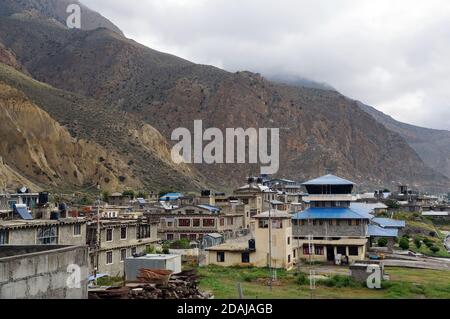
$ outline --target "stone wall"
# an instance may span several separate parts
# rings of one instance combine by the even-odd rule
[[[88,252],[87,247],[83,246],[3,246],[0,250],[0,299],[87,299],[88,258]],[[71,275],[68,271],[68,265],[78,265],[80,270],[80,288],[72,288],[68,286],[67,281]]]

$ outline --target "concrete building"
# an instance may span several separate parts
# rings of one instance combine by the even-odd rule
[[[138,253],[142,253],[154,243],[158,241],[157,234],[157,220],[145,219],[101,219],[98,225],[96,220],[89,222],[87,229],[87,242],[89,246],[90,264],[91,265],[90,272],[94,274],[95,268],[99,274],[107,274],[111,276],[124,276],[124,262],[126,258]],[[100,232],[99,239],[97,236],[99,228]]]
[[[157,217],[160,221],[158,230],[160,239],[170,241],[182,239],[197,240],[201,240],[204,235],[210,233],[219,233],[231,237],[237,232],[245,230],[245,219],[244,212],[236,211],[231,211],[227,213],[222,212],[220,208],[208,205],[187,205],[171,209],[159,213],[151,213],[151,217]]]
[[[88,252],[86,246],[37,245],[30,246],[5,246],[0,249],[0,299],[88,299],[87,289],[88,269]]]
[[[249,206],[250,213],[250,217],[260,214],[269,208],[269,202],[277,199],[276,198],[277,192],[270,189],[269,187],[262,184],[262,179],[249,178],[248,183],[237,189],[233,193],[233,198],[240,200],[244,204]]]
[[[28,220],[0,220],[0,245],[86,245],[86,220],[82,218],[65,218],[57,220],[44,220],[40,219]]]
[[[293,230],[295,241],[296,257],[302,259],[313,259],[313,260],[334,262],[339,254],[350,262],[364,259],[368,240],[368,227],[372,216],[365,211],[359,211],[349,205],[353,201],[352,190],[354,186],[353,182],[331,175],[327,175],[304,183],[309,194],[310,208],[294,215],[293,220],[294,225]]]
[[[287,213],[273,210],[254,216],[251,229],[254,229],[254,238],[246,242],[230,242],[215,246],[206,249],[207,253],[207,258],[206,263],[227,267],[234,266],[243,266],[266,267],[290,269],[294,266],[294,255],[293,248],[291,215]]]

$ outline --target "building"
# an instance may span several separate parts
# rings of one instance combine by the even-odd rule
[[[337,256],[348,257],[349,262],[364,259],[368,240],[368,227],[372,216],[365,211],[360,211],[350,206],[353,200],[352,191],[355,183],[332,175],[328,175],[303,183],[309,195],[310,208],[297,213],[293,217],[293,235],[295,239],[296,258],[335,262]]]
[[[274,210],[269,210],[253,217],[252,226],[254,238],[247,241],[234,241],[207,248],[207,258],[206,263],[227,267],[234,266],[244,266],[265,267],[291,269],[294,264],[294,255],[292,239],[292,230],[291,215],[287,213]]]
[[[65,219],[51,220],[36,219],[28,220],[0,220],[0,245],[86,245],[86,220],[82,218],[63,218]]]
[[[111,276],[124,276],[124,262],[126,258],[138,253],[142,253],[154,243],[158,241],[157,236],[157,227],[158,221],[146,218],[140,219],[124,219],[119,218],[115,219],[100,219],[99,224],[95,219],[89,222],[87,228],[87,242],[89,246],[90,263],[91,267],[91,274],[96,270],[98,274],[107,274]],[[98,239],[97,233],[100,234]]]
[[[0,248],[0,299],[88,299],[87,283],[88,275],[88,252],[86,246],[41,245],[31,245],[19,246],[11,245]]]
[[[232,237],[237,233],[245,230],[245,222],[243,212],[233,211],[224,214],[220,208],[210,205],[184,205],[184,206],[168,209],[159,213],[151,213],[149,216],[157,217],[160,222],[158,230],[160,239],[170,241],[182,239],[195,240],[201,240],[205,234],[214,233],[219,233],[227,237]]]
[[[269,208],[269,201],[276,200],[277,192],[270,189],[269,187],[262,184],[262,179],[249,178],[248,183],[237,189],[233,193],[233,198],[237,199],[244,204],[249,206],[250,213],[250,217],[260,214]]]
[[[111,193],[113,194],[109,195],[107,200],[109,205],[116,206],[129,206],[132,199],[131,196],[127,195],[123,195],[122,193]]]

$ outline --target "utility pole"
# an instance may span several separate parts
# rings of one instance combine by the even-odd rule
[[[272,228],[271,209],[271,202],[269,199],[269,265],[270,279],[269,284],[270,286],[270,290],[272,290],[273,272],[272,267]]]
[[[95,258],[96,266],[94,270],[94,277],[95,283],[97,280],[97,275],[99,268],[99,252],[101,243],[100,228],[100,207],[99,209],[100,203],[100,196],[99,194],[97,201],[97,218],[96,241]],[[96,187],[100,190],[100,184]]]

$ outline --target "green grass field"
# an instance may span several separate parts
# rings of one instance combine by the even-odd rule
[[[313,298],[328,299],[398,299],[429,298],[450,299],[450,271],[442,271],[396,268],[387,268],[385,272],[391,276],[391,281],[383,283],[383,289],[377,290],[366,289],[362,284],[353,282],[329,286],[329,281],[327,284],[318,282],[316,288],[313,292]],[[199,273],[201,277],[200,285],[201,289],[213,292],[216,299],[236,299],[238,295],[237,290],[237,284],[240,283],[246,299],[305,299],[312,298],[308,283],[299,284],[295,272],[278,271],[278,281],[270,288],[267,284],[268,270],[257,268],[224,268],[215,266],[199,267]]]

